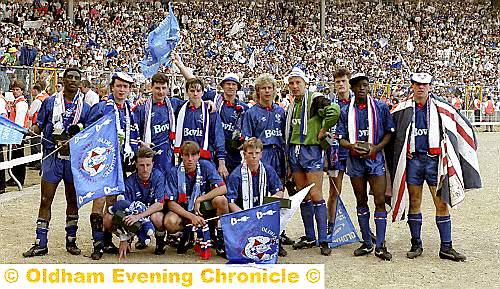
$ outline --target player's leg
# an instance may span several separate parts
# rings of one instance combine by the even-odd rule
[[[54,198],[58,183],[50,183],[43,179],[41,179],[41,197],[36,230],[36,240],[33,246],[27,251],[23,253],[23,257],[28,257],[41,256],[48,253],[48,236],[49,224],[51,217],[51,206]]]
[[[322,187],[323,181],[323,170],[306,173],[307,184],[311,184],[313,183],[316,185],[311,188],[310,192],[310,196],[313,206],[314,214],[317,227],[318,235],[318,240],[320,247],[320,251],[322,255],[328,256],[331,254],[331,250],[328,245],[327,232],[327,208],[326,203],[323,197]]]
[[[90,221],[92,234],[93,244],[93,251],[90,257],[94,260],[98,260],[101,259],[104,252],[104,241],[103,218],[103,212],[105,205],[105,197],[101,197],[103,198],[94,199],[92,203],[92,210],[90,216]]]
[[[331,234],[333,231],[335,221],[336,213],[337,202],[337,198],[340,194],[342,189],[342,184],[344,173],[343,171],[337,171],[337,175],[334,177],[329,177],[329,187],[328,210],[328,234]]]
[[[156,243],[154,254],[157,255],[161,255],[165,253],[165,249],[166,241],[165,239],[166,235],[166,229],[163,221],[165,217],[165,215],[163,211],[159,211],[161,212],[156,212],[151,215],[150,218],[152,222],[156,229],[155,233],[155,237]]]
[[[354,174],[350,176],[350,181],[356,198],[356,202],[358,222],[363,240],[362,244],[359,248],[354,251],[354,256],[361,256],[369,254],[373,251],[373,246],[371,238],[369,219],[370,221],[370,211],[368,206],[367,183],[367,178],[364,176],[354,175]]]
[[[436,210],[436,222],[439,232],[441,241],[439,254],[440,258],[445,259],[456,261],[466,261],[466,256],[458,252],[454,249],[452,245],[451,226],[451,218],[449,213],[448,204],[442,201],[441,197],[437,195],[435,186],[429,186],[433,199]]]
[[[216,246],[215,246],[218,257],[219,256],[226,258],[226,254],[225,250],[223,233],[220,221],[218,220],[216,223]],[[226,197],[224,196],[218,196],[211,200],[212,205],[216,210],[216,215],[219,216],[226,214],[229,212],[228,205],[228,201]]]
[[[381,175],[371,175],[368,179],[370,186],[372,192],[374,197],[375,209],[374,217],[376,228],[376,238],[375,255],[380,258],[384,260],[391,260],[392,256],[387,250],[385,244],[385,240],[387,221],[387,214],[386,210],[385,201],[386,179],[385,174]]]
[[[316,245],[316,235],[314,227],[314,210],[312,202],[310,198],[310,192],[300,204],[301,217],[303,222],[305,232],[305,236],[303,236],[293,245],[293,249],[297,249],[310,248]],[[296,171],[292,173],[292,175],[294,180],[298,191],[300,190],[308,185],[306,175],[306,173],[301,171]]]
[[[75,189],[73,182],[64,181],[65,189],[65,194],[67,207],[66,208],[66,225],[65,229],[66,233],[66,249],[70,254],[75,255],[80,255],[81,251],[76,244],[76,235],[78,228],[78,210],[76,194]]]

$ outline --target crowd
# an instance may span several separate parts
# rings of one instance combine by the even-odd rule
[[[467,85],[484,85],[500,87],[500,60],[499,39],[500,21],[496,10],[483,0],[455,1],[371,1],[326,1],[326,34],[323,39],[320,34],[320,7],[316,1],[244,1],[236,4],[232,1],[176,1],[173,6],[181,28],[181,42],[178,50],[188,56],[186,66],[193,68],[198,75],[219,78],[227,71],[238,71],[244,79],[266,72],[282,77],[295,65],[305,68],[311,80],[331,82],[333,70],[346,65],[354,71],[365,71],[376,81],[395,84],[405,83],[410,72],[426,70],[436,77],[436,84],[448,86]],[[2,19],[0,51],[1,63],[8,65],[31,65],[55,67],[77,65],[83,69],[96,72],[122,70],[139,74],[138,62],[143,58],[147,34],[168,14],[167,1],[79,1],[75,3],[73,23],[68,20],[66,9],[67,1],[11,1],[0,4]]]

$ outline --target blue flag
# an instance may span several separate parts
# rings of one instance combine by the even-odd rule
[[[142,71],[145,77],[148,78],[152,77],[158,70],[161,65],[171,66],[170,53],[176,46],[180,38],[178,21],[173,12],[172,5],[169,5],[169,15],[161,22],[159,26],[149,33],[145,50],[145,59],[139,62]]]
[[[389,67],[392,69],[401,69],[402,67],[403,61],[401,60],[399,61],[394,63]]]
[[[20,126],[14,122],[5,117],[0,115],[0,144],[19,144],[22,142],[24,135],[28,133],[28,130],[25,128]]]
[[[329,244],[330,248],[338,247],[347,244],[348,244],[360,241],[354,226],[339,195],[337,198],[336,216],[335,219],[333,234],[328,236]]]
[[[266,46],[264,49],[266,52],[273,52],[275,51],[275,47],[274,42],[270,41]]]
[[[120,151],[116,126],[116,121],[115,114],[112,112],[101,118],[96,122],[73,137],[70,141],[71,169],[73,174],[74,184],[77,196],[77,203],[79,208],[92,200],[106,196],[119,194],[125,191],[124,181]]]
[[[279,202],[275,202],[238,212],[224,215],[220,217],[223,232],[227,257],[230,263],[244,264],[249,263],[274,264],[277,262],[280,227],[280,207]]]

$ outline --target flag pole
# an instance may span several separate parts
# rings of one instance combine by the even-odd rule
[[[215,216],[217,217],[214,217],[204,220],[208,222],[209,221],[215,220],[220,218],[220,216]],[[193,226],[193,224],[189,223],[191,224],[187,224],[186,227],[191,226]]]

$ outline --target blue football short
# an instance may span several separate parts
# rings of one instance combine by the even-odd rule
[[[430,156],[426,153],[414,153],[412,159],[407,161],[407,183],[411,185],[423,185],[424,181],[425,180],[429,186],[437,186],[438,157],[439,156]]]
[[[292,172],[314,172],[323,171],[323,151],[321,147],[317,145],[290,145],[289,150],[289,161],[290,167]]]
[[[350,177],[373,176],[385,176],[385,161],[382,153],[378,152],[375,159],[367,158],[362,158],[355,156],[349,156],[347,160],[347,175]]]

